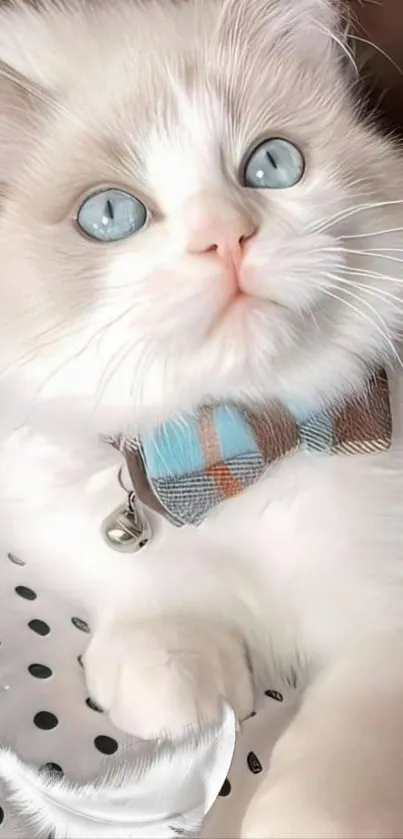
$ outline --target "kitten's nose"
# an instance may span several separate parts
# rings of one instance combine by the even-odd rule
[[[196,254],[197,253],[215,252],[224,260],[239,261],[246,241],[255,235],[257,228],[251,217],[246,211],[238,209],[229,201],[215,195],[196,196],[188,201],[184,209],[184,221],[186,229],[187,247],[188,252]]]

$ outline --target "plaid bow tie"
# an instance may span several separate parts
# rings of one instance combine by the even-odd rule
[[[280,459],[301,449],[308,453],[337,454],[368,454],[387,450],[390,446],[392,429],[388,384],[386,374],[382,372],[371,378],[364,393],[331,411],[324,410],[311,416],[299,425],[289,411],[279,404],[270,406],[267,410],[258,411],[232,406],[203,407],[194,415],[171,420],[150,434],[124,444],[124,452],[136,495],[139,500],[177,526],[201,523],[212,509],[222,502],[241,493],[260,479],[268,467]]]

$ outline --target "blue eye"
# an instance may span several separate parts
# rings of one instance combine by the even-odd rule
[[[287,189],[297,184],[302,178],[305,167],[305,162],[302,153],[293,143],[281,138],[272,138],[262,142],[251,152],[244,166],[242,180],[245,187],[261,189]]]
[[[77,222],[80,229],[93,239],[104,242],[114,242],[128,237],[136,233],[144,227],[147,221],[147,210],[141,201],[123,190],[109,188],[92,194],[83,203],[79,209],[77,216]]]

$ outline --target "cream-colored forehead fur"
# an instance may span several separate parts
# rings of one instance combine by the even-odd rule
[[[112,55],[117,73],[134,66],[158,80],[165,77],[165,68],[186,67],[186,57],[192,65],[196,56],[200,67],[208,67],[213,78],[218,67],[230,80],[235,75],[245,80],[252,73],[264,70],[260,63],[264,56],[269,63],[273,48],[283,45],[286,34],[289,54],[295,39],[301,41],[298,59],[312,59],[312,43],[318,49],[318,32],[329,35],[336,24],[336,0],[251,0],[246,4],[231,0],[120,0],[112,4],[102,0],[73,0],[69,2],[45,0],[32,5],[26,0],[13,0],[1,12],[2,22],[0,38],[1,57],[29,78],[51,87],[65,89],[71,85],[74,78],[80,87],[101,78],[106,88],[117,79],[102,76],[103,60],[108,63]],[[72,65],[70,58],[73,48],[76,60]],[[286,65],[281,69],[286,77],[288,69]],[[109,63],[109,74],[114,71]],[[37,59],[46,55],[46,61]]]
[[[332,4],[321,0],[253,0],[246,4],[217,0],[188,0],[184,2],[102,2],[45,3],[38,11],[19,0],[13,9],[0,14],[0,58],[55,97],[49,116],[50,141],[46,167],[62,169],[70,183],[70,168],[77,174],[81,146],[83,158],[94,157],[106,148],[109,167],[118,162],[117,174],[137,179],[138,186],[152,192],[165,182],[161,170],[178,174],[180,168],[189,190],[200,184],[193,183],[195,161],[209,183],[227,175],[233,178],[249,145],[269,130],[306,145],[317,131],[321,136],[319,150],[328,161],[332,156],[335,109],[340,123],[340,137],[345,135],[342,89],[334,65],[339,58],[328,31],[334,25]],[[165,191],[173,196],[173,178],[166,178]],[[82,178],[91,182],[91,166]],[[97,145],[91,155],[88,150],[89,141]],[[100,174],[105,163],[100,159]],[[58,135],[58,144],[51,142]]]

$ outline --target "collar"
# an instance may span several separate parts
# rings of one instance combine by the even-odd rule
[[[261,410],[233,405],[216,405],[200,408],[195,414],[174,418],[152,432],[145,434],[138,439],[124,441],[123,449],[136,497],[144,504],[177,526],[200,524],[214,507],[226,500],[240,494],[259,480],[269,467],[284,457],[302,449],[306,454],[345,455],[368,454],[387,450],[391,445],[392,425],[387,374],[382,370],[369,378],[363,392],[340,405],[314,413],[301,421],[290,410],[278,403]]]

